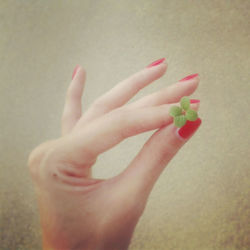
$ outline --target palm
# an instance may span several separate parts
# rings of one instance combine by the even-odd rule
[[[129,243],[136,224],[143,211],[146,201],[145,192],[141,193],[140,195],[136,194],[134,189],[131,185],[125,186],[120,177],[116,177],[106,180],[101,180],[85,177],[81,177],[80,181],[76,181],[71,176],[61,175],[60,169],[64,168],[65,164],[65,160],[63,160],[64,164],[60,162],[53,162],[52,166],[45,161],[38,167],[42,169],[47,169],[46,174],[46,181],[44,181],[44,187],[46,184],[46,190],[40,190],[40,185],[38,188],[38,194],[41,212],[41,220],[43,225],[46,229],[46,234],[52,234],[58,229],[51,223],[58,215],[63,215],[58,218],[60,222],[59,228],[63,228],[64,235],[71,235],[74,231],[74,241],[87,243],[91,247],[97,241],[102,242],[104,249],[126,249]],[[53,146],[55,149],[55,144],[61,144],[60,139],[49,143],[44,148],[44,159],[47,151]],[[51,178],[47,178],[51,169],[55,169],[52,173]],[[49,204],[54,204],[48,212]],[[66,245],[62,241],[60,247]],[[70,168],[68,161],[66,165]],[[59,179],[59,183],[54,181]],[[80,223],[72,223],[73,222],[82,222]],[[55,214],[51,211],[56,211]]]
[[[29,166],[36,185],[41,215],[45,248],[55,246],[59,249],[75,248],[88,245],[90,249],[126,249],[136,224],[144,209],[149,194],[155,182],[165,167],[184,142],[177,139],[173,132],[172,117],[168,115],[168,111],[182,96],[191,94],[198,87],[198,78],[185,85],[176,84],[163,90],[144,97],[133,103],[125,105],[138,91],[154,80],[162,76],[166,70],[166,64],[163,63],[152,68],[145,69],[120,83],[93,103],[91,107],[83,114],[81,110],[81,97],[85,80],[85,71],[79,68],[68,90],[62,120],[62,137],[42,144],[33,150],[29,158]],[[91,168],[96,161],[98,155],[110,149],[126,138],[152,129],[158,129],[149,139],[138,154],[124,171],[118,175],[107,180],[92,178]],[[194,109],[199,108],[195,104]]]

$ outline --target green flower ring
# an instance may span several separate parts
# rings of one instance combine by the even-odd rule
[[[195,121],[198,117],[198,115],[196,111],[190,108],[190,100],[188,97],[184,96],[181,100],[180,103],[181,107],[177,106],[172,106],[169,113],[174,119],[174,125],[179,128],[180,128],[186,124],[187,120],[191,121]]]

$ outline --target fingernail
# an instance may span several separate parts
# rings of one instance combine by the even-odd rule
[[[200,100],[198,99],[190,99],[190,102],[191,104],[196,103],[200,103]]]
[[[165,61],[165,58],[160,58],[162,59],[159,59],[153,62],[146,67],[149,68],[160,64]]]
[[[79,65],[77,65],[74,69],[72,76],[72,81],[74,78],[74,77],[76,74],[79,67]]]
[[[178,81],[185,81],[190,80],[198,76],[197,72],[196,74],[189,75],[184,78]]]
[[[188,120],[184,126],[180,128],[179,127],[176,131],[177,135],[181,140],[185,139],[185,140],[187,139],[197,130],[201,123],[202,122],[200,118],[196,118],[198,119],[194,121],[190,121]]]

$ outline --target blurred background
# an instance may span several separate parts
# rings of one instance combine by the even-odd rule
[[[41,250],[41,237],[36,199],[27,165],[27,158],[31,150],[40,143],[60,136],[60,121],[66,90],[71,80],[72,71],[78,63],[87,70],[87,80],[82,104],[84,111],[99,96],[127,77],[143,68],[156,59],[166,56],[169,67],[166,74],[159,80],[142,90],[132,101],[167,86],[192,73],[199,73],[201,81],[198,90],[191,97],[201,99],[199,115],[203,119],[203,124],[194,136],[179,152],[163,172],[151,194],[146,209],[137,226],[130,246],[130,250],[170,250],[250,249],[250,172],[249,167],[250,153],[249,149],[250,135],[249,97],[250,37],[250,0],[229,1],[225,0],[182,0],[178,1],[162,0],[108,0],[100,1],[86,0],[82,1],[22,0],[0,0],[0,249],[10,249]],[[117,174],[125,168],[154,131],[128,139],[113,149],[100,156],[93,170],[94,176],[98,178],[108,178]]]

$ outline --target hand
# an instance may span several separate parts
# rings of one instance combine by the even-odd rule
[[[167,66],[164,61],[159,64],[144,69],[121,82],[94,102],[83,115],[81,111],[81,100],[86,74],[83,68],[79,66],[68,89],[62,119],[62,137],[45,142],[34,149],[29,156],[28,163],[35,186],[38,198],[43,236],[43,249],[99,249],[127,249],[135,227],[145,207],[149,195],[156,181],[168,163],[182,146],[200,125],[201,119],[188,123],[179,130],[173,124],[173,119],[169,114],[169,110],[172,105],[177,105],[182,97],[191,95],[198,88],[199,79],[197,75],[191,79],[180,81],[170,86],[131,103],[126,104],[137,92],[155,80],[163,76],[166,71]],[[115,177],[108,179],[96,179],[92,177],[91,170],[99,155],[108,150],[127,138],[148,131],[158,129],[148,140],[138,154],[124,171]],[[191,104],[192,109],[198,109],[199,103]]]

